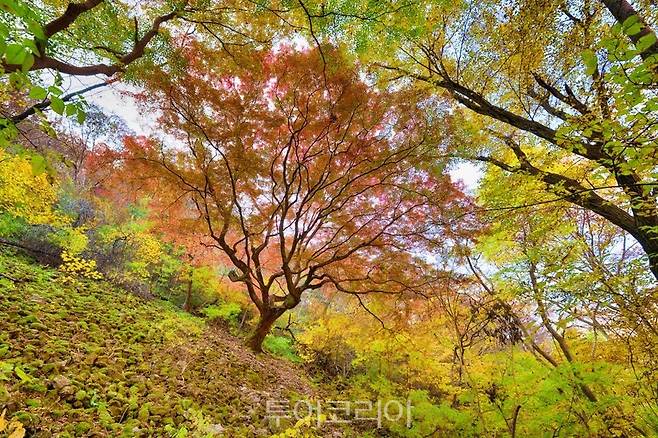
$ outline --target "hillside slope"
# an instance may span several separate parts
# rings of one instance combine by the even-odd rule
[[[104,282],[82,282],[63,284],[63,277],[55,270],[35,265],[14,254],[0,253],[0,411],[7,409],[6,419],[20,420],[29,436],[41,437],[52,436],[269,436],[273,431],[266,412],[266,401],[313,397],[316,391],[294,364],[265,355],[255,356],[244,348],[239,340],[217,328],[207,326],[203,320],[184,313],[165,302],[143,300]]]

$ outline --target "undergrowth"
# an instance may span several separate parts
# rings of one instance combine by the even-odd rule
[[[6,419],[25,428],[26,435],[35,437],[108,436],[136,437],[141,436],[175,437],[194,436],[268,436],[273,432],[264,411],[266,399],[274,396],[283,397],[302,389],[293,377],[280,377],[279,369],[293,365],[267,364],[274,358],[257,358],[243,349],[239,342],[225,334],[209,335],[215,328],[207,327],[204,320],[190,315],[164,301],[146,301],[103,281],[83,279],[73,283],[65,280],[66,273],[37,265],[17,255],[0,252],[0,413],[6,408]],[[269,345],[273,352],[285,356],[291,354],[288,348],[275,338]],[[220,309],[219,316],[235,321],[235,308]],[[272,382],[277,382],[278,394],[270,394]]]

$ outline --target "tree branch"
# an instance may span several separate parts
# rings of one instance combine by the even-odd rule
[[[51,103],[51,99],[45,99],[45,100],[26,109],[22,112],[14,116],[10,117],[11,122],[15,124],[36,113],[37,110],[42,110],[48,108]],[[83,95],[89,92],[102,87],[107,86],[114,82],[114,80],[107,81],[95,84],[65,95],[61,99],[62,101],[67,102],[71,100],[75,97]]]
[[[45,47],[43,47],[39,56],[35,57],[35,61],[29,71],[36,71],[46,69],[51,69],[59,72],[76,76],[89,76],[101,74],[110,77],[117,73],[124,71],[126,66],[143,56],[147,46],[153,38],[157,35],[162,24],[177,17],[179,12],[173,11],[167,14],[157,17],[148,32],[146,32],[142,38],[137,39],[131,51],[124,55],[119,57],[117,62],[113,64],[100,63],[91,65],[81,66],[74,65],[48,56],[45,52]],[[83,12],[91,9],[101,3],[104,0],[89,0],[83,4],[89,7],[81,11],[81,4],[72,4],[67,8],[67,12],[75,5],[72,10],[78,13],[71,13],[60,17],[61,21],[53,20],[52,31],[58,32],[68,27]],[[7,64],[3,61],[3,65],[5,72],[11,72],[21,70],[21,65]]]

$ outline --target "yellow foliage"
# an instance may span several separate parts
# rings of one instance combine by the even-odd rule
[[[73,255],[79,254],[87,248],[88,243],[88,239],[85,233],[86,229],[85,227],[78,227],[74,228],[70,227],[65,227],[59,230],[58,230],[50,236],[51,241],[59,247],[65,249],[68,254]]]
[[[454,389],[451,385],[451,369],[454,341],[450,327],[450,322],[436,313],[430,318],[388,326],[390,330],[383,330],[376,320],[365,318],[359,309],[354,309],[349,314],[344,308],[341,312],[328,310],[311,325],[296,337],[306,348],[306,352],[301,354],[306,361],[312,361],[316,355],[320,354],[341,365],[374,370],[379,375],[386,378],[393,378],[403,371],[405,381],[409,384],[438,389],[446,393],[453,393]],[[436,360],[428,361],[426,357],[431,357]],[[345,354],[351,350],[353,354]]]
[[[62,279],[66,282],[75,282],[76,277],[80,277],[88,279],[97,280],[102,279],[102,274],[96,270],[96,262],[93,260],[89,260],[75,256],[65,250],[61,256],[63,263],[58,269],[66,275]]]
[[[147,231],[137,233],[132,237],[135,244],[134,262],[130,264],[134,274],[142,279],[146,279],[150,277],[149,267],[160,260],[163,255],[162,243],[155,237]]]
[[[26,432],[23,426],[20,422],[16,420],[8,421],[5,419],[6,409],[5,409],[0,416],[0,432],[5,432],[8,434],[8,438],[22,438],[25,436]]]
[[[66,222],[66,217],[53,210],[53,206],[57,199],[57,186],[49,181],[46,172],[35,174],[29,159],[24,157],[9,154],[4,151],[0,150],[0,211],[5,211],[12,215],[23,219],[30,224],[43,224],[58,225]]]
[[[320,414],[319,416],[309,415],[297,421],[293,427],[288,428],[284,431],[278,434],[272,435],[271,438],[315,438],[320,436],[316,434],[311,430],[316,424],[326,422],[326,415]]]
[[[117,227],[107,228],[101,235],[101,242],[107,245],[111,245],[115,240],[124,240],[131,253],[127,272],[123,273],[127,276],[139,280],[147,280],[151,275],[151,271],[154,265],[158,263],[166,255],[163,243],[152,233],[148,222],[136,222]]]

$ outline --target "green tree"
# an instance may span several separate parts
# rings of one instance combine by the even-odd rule
[[[654,276],[658,278],[658,210],[656,203],[656,64],[656,35],[648,24],[653,20],[651,9],[642,1],[637,11],[625,0],[596,1],[560,0],[541,2],[529,0],[506,2],[490,0],[455,2],[411,2],[376,18],[367,13],[373,9],[370,2],[325,6],[324,2],[309,2],[304,9],[309,22],[306,28],[313,36],[344,40],[364,59],[372,63],[384,86],[393,81],[409,87],[433,90],[435,98],[428,107],[438,116],[450,121],[444,128],[452,132],[453,140],[444,144],[447,156],[477,161],[501,168],[508,174],[529,174],[542,183],[541,190],[594,212],[633,236],[643,248]],[[368,43],[353,35],[369,35]]]

